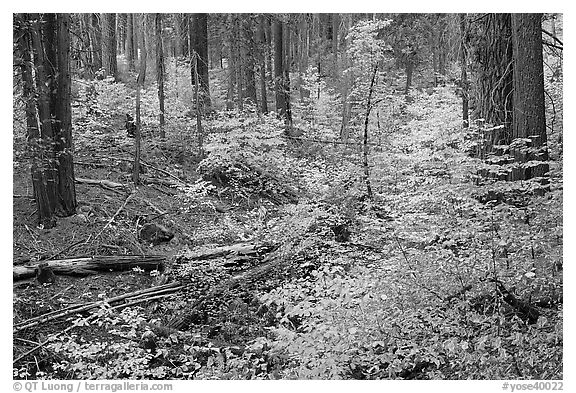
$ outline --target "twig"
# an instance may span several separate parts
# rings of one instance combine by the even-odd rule
[[[124,208],[130,200],[131,199],[136,195],[136,191],[135,191],[130,194],[116,212],[109,220],[99,233],[94,237],[94,240],[98,238],[103,232],[114,220],[118,215]]]
[[[69,286],[63,290],[59,292],[51,297],[50,296],[50,300],[52,300],[57,297],[61,295],[69,290],[75,286],[73,285],[71,285]]]

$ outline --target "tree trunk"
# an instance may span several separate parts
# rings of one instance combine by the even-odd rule
[[[133,171],[132,177],[133,181],[136,186],[140,184],[140,177],[139,179],[140,169],[141,143],[141,90],[144,86],[146,72],[147,54],[145,32],[144,34],[146,21],[145,15],[141,15],[140,19],[141,19],[143,27],[141,31],[141,39],[139,43],[140,47],[140,60],[139,73],[137,79],[136,102],[136,121],[135,144],[135,149]]]
[[[37,182],[42,181],[42,187],[34,191],[38,206],[48,210],[39,211],[39,222],[46,228],[51,228],[56,224],[55,213],[58,205],[57,190],[57,173],[55,165],[56,158],[52,146],[54,141],[53,124],[50,107],[53,77],[50,73],[50,67],[46,55],[46,38],[44,34],[49,25],[43,25],[43,17],[39,14],[30,14],[33,22],[32,27],[32,36],[33,58],[35,68],[36,82],[37,108],[38,118],[40,122],[40,138],[38,142],[39,148],[39,163],[43,165],[41,178],[34,180]]]
[[[340,15],[338,14],[332,14],[332,49],[334,62],[333,67],[333,74],[334,78],[339,79],[340,76],[338,60],[339,41],[339,37]]]
[[[409,56],[406,61],[406,67],[405,65],[406,73],[406,82],[404,94],[408,96],[410,88],[411,87],[413,74],[414,66],[411,56]]]
[[[70,60],[70,14],[57,14],[56,23],[56,42],[57,64],[56,80],[57,86],[55,98],[54,125],[55,144],[54,148],[58,159],[58,213],[67,216],[75,214],[77,205],[76,198],[74,168],[73,169],[72,138],[71,85]]]
[[[182,34],[182,24],[183,20],[182,15],[183,14],[177,13],[174,16],[175,37],[174,40],[174,56],[177,58],[182,57],[183,52],[183,48],[182,41],[183,41]]]
[[[513,79],[511,29],[511,14],[489,14],[481,20],[482,25],[476,46],[475,58],[471,62],[479,67],[475,73],[477,77],[475,85],[477,86],[474,118],[484,118],[487,124],[498,126],[503,124],[503,128],[487,135],[487,140],[480,152],[480,156],[491,151],[493,145],[505,145],[510,143],[513,105]]]
[[[43,169],[46,165],[47,158],[45,153],[42,148],[42,142],[39,125],[37,120],[36,91],[34,84],[32,61],[32,56],[33,50],[31,41],[33,32],[25,25],[29,20],[33,20],[28,14],[16,15],[16,22],[19,28],[19,36],[18,47],[21,57],[20,66],[22,74],[23,86],[23,98],[25,102],[25,108],[27,128],[27,135],[28,147],[31,154],[31,172],[34,198],[35,200],[39,218],[39,223],[46,228],[50,228],[55,225],[55,221],[53,205],[49,198],[48,179]]]
[[[226,106],[227,110],[232,110],[234,107],[234,101],[236,81],[236,66],[237,58],[236,60],[235,37],[235,32],[234,27],[235,23],[233,14],[229,14],[228,17],[227,46],[228,50],[227,67],[227,78],[228,82],[227,89],[227,95]]]
[[[159,116],[160,130],[160,137],[165,139],[165,108],[164,104],[165,98],[164,89],[165,71],[164,52],[162,38],[162,14],[156,12],[155,17],[156,55],[156,67],[158,90],[159,106],[160,112]]]
[[[110,13],[106,13],[102,15],[102,66],[105,76],[112,76],[116,82],[117,81],[118,73],[117,67],[116,46],[116,14]]]
[[[240,20],[240,41],[242,61],[244,96],[248,104],[257,105],[257,97],[255,76],[254,72],[255,64],[254,55],[255,47],[254,43],[252,21],[250,15],[245,15]]]
[[[265,34],[265,22],[266,24],[265,15],[260,15],[258,23],[258,55],[259,63],[260,79],[261,105],[261,109],[262,113],[268,113],[267,97],[266,78],[266,56],[267,50]]]
[[[369,123],[369,119],[372,107],[372,99],[375,87],[376,77],[378,69],[378,65],[376,64],[373,69],[373,70],[368,96],[365,117],[364,125],[363,146],[363,157],[364,179],[366,186],[368,200],[373,200],[373,194],[371,186],[370,178],[369,163],[368,161],[369,149],[368,141],[369,137],[368,129]]]
[[[129,71],[135,71],[135,52],[137,45],[134,38],[134,27],[133,14],[127,14],[127,20],[126,43],[126,57]]]
[[[90,26],[88,31],[90,39],[90,44],[93,61],[92,67],[94,73],[99,70],[102,66],[102,31],[101,27],[100,14],[86,14],[88,19],[88,25]]]
[[[198,53],[194,52],[193,57],[193,66],[195,93],[196,112],[197,134],[199,154],[200,157],[204,157],[203,142],[202,114],[202,109],[203,105],[200,101],[201,97],[200,89],[201,83],[199,79],[199,69],[198,65],[199,59]]]
[[[286,89],[285,74],[283,38],[283,22],[279,20],[275,20],[273,23],[274,47],[274,65],[275,85],[276,107],[276,111],[278,116],[283,119],[287,126],[289,123]]]
[[[45,261],[54,272],[60,275],[79,275],[84,276],[90,274],[95,274],[96,272],[125,271],[131,270],[137,267],[147,271],[156,270],[162,270],[166,257],[159,255],[140,256],[124,255],[118,256],[99,256]],[[17,266],[13,266],[13,281],[34,277],[38,267],[38,263],[33,265]]]
[[[544,81],[541,28],[542,14],[512,14],[511,19],[514,62],[514,97],[512,137],[529,139],[527,147],[534,151],[525,152],[523,148],[514,149],[513,153],[517,161],[525,163],[529,161],[543,161],[543,163],[530,166],[522,165],[512,171],[512,180],[524,180],[536,177],[541,178],[541,184],[549,184],[545,177],[549,169],[548,160],[544,90]]]
[[[201,103],[205,106],[210,106],[209,80],[208,69],[208,42],[207,19],[207,14],[203,13],[191,14],[191,46],[194,52],[198,53],[198,69],[200,84]]]
[[[127,36],[127,14],[123,13],[119,13],[117,17],[118,33],[118,42],[117,51],[121,54],[125,54],[126,50]]]
[[[460,45],[461,67],[461,79],[460,83],[462,98],[462,110],[463,128],[469,128],[469,102],[468,89],[467,66],[467,38],[468,34],[467,23],[467,14],[460,14],[460,30],[461,38]]]

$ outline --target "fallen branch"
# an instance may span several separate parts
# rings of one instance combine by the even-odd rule
[[[55,334],[18,357],[12,362],[14,364],[31,354],[37,351],[56,338],[68,332],[78,325],[75,323],[62,331]],[[110,308],[110,310],[115,310],[148,301],[156,300],[171,295],[169,294],[161,294],[163,295],[153,296],[147,298],[121,304]],[[131,294],[127,294],[103,301],[97,302],[93,308],[104,304],[105,303],[109,304],[120,298],[124,299]],[[150,288],[147,290],[152,293],[155,291],[151,291],[159,288],[169,286],[169,285],[174,286],[174,292],[175,292],[181,289],[180,284],[176,282],[169,284],[168,285]],[[100,314],[99,313],[95,313],[83,319],[80,325],[84,325],[97,318]]]
[[[109,220],[106,224],[94,238],[93,240],[97,239],[103,232],[114,220],[127,204],[129,201],[131,199],[135,196],[136,192],[132,192],[125,200],[124,202],[118,209],[115,213]]]
[[[124,184],[118,183],[113,182],[108,180],[100,180],[81,178],[75,178],[76,183],[82,184],[97,185],[103,188],[116,192],[124,191],[128,189],[128,186]]]
[[[96,271],[124,271],[129,270],[135,267],[139,267],[147,271],[158,269],[161,270],[166,257],[161,255],[137,256],[139,255],[125,255],[123,256],[98,256],[45,261],[55,274],[64,275],[85,275],[92,274]],[[38,264],[31,264],[29,265],[23,265],[13,266],[13,281],[17,281],[35,276]]]
[[[131,300],[147,298],[148,296],[178,292],[182,287],[179,281],[167,284],[149,288],[125,294],[99,301],[81,304],[72,306],[59,310],[54,311],[20,322],[14,326],[13,332],[16,333],[25,329],[74,314],[82,313],[101,306],[101,305],[108,304],[110,305],[124,300],[131,299]]]

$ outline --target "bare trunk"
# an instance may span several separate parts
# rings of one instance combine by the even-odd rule
[[[136,186],[140,184],[140,177],[139,179],[140,169],[141,143],[142,126],[141,128],[141,90],[144,86],[146,70],[147,55],[146,40],[144,32],[145,28],[143,28],[142,31],[140,43],[140,59],[139,74],[137,79],[136,102],[136,121],[135,144],[135,149],[133,171],[133,181]],[[141,17],[144,26],[146,18],[143,14]]]
[[[368,95],[366,111],[364,124],[363,147],[363,157],[364,179],[366,185],[367,195],[368,199],[373,199],[373,194],[371,186],[370,177],[369,165],[368,161],[369,151],[369,147],[368,143],[369,135],[368,130],[370,113],[372,108],[372,99],[374,91],[378,66],[377,63],[374,67]]]
[[[469,96],[468,89],[467,66],[467,25],[466,14],[460,14],[460,26],[461,40],[460,44],[461,62],[461,81],[462,103],[462,110],[463,128],[469,128]]]
[[[514,168],[511,180],[539,178],[542,185],[548,185],[547,173],[549,169],[547,143],[545,110],[541,24],[542,14],[511,14],[514,61],[514,89],[513,138],[521,138],[531,140],[527,142],[528,152],[521,148],[513,150],[516,160],[525,163],[518,168]],[[540,165],[526,165],[530,161],[543,161]]]
[[[102,67],[106,76],[112,76],[116,82],[118,76],[116,52],[116,14],[105,13],[101,15],[102,21]]]
[[[165,139],[165,128],[164,130],[165,122],[165,100],[164,87],[165,71],[164,52],[162,38],[162,14],[156,13],[155,16],[156,54],[156,67],[158,90],[159,106],[160,112],[159,116],[160,130],[160,137]]]

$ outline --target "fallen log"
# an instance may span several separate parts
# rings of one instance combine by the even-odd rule
[[[139,267],[147,271],[154,270],[162,270],[164,266],[165,256],[159,255],[138,256],[126,255],[121,256],[97,256],[45,261],[55,274],[60,275],[86,275],[93,274],[97,271],[124,271],[129,270],[135,267]],[[30,264],[26,265],[13,266],[13,281],[34,277],[38,268],[38,264]]]
[[[81,184],[97,185],[103,188],[114,191],[118,192],[119,191],[124,191],[130,189],[127,185],[110,181],[105,179],[101,180],[81,178],[75,178],[75,182]]]
[[[234,255],[241,256],[259,256],[274,250],[277,246],[270,244],[239,243],[228,246],[224,246],[205,249],[201,249],[193,253],[185,255],[187,260],[206,260],[227,257]]]
[[[266,249],[268,253],[260,264],[233,276],[213,288],[199,299],[194,302],[189,304],[167,323],[167,327],[179,330],[184,330],[190,326],[194,311],[206,301],[210,299],[219,298],[225,293],[241,284],[247,285],[262,277],[287,260],[281,254],[277,252],[277,246],[267,246],[272,248]],[[254,252],[258,246],[251,244],[236,244],[236,245],[225,247],[219,247],[211,252],[207,251],[198,253],[194,258],[199,259],[211,259],[220,256],[229,256],[234,252],[241,250],[241,252]]]

